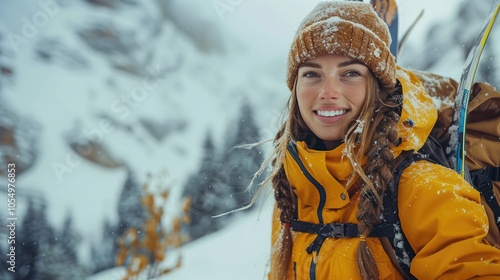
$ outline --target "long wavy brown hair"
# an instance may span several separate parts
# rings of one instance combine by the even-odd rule
[[[392,179],[391,169],[394,158],[391,147],[397,144],[398,139],[396,125],[399,119],[397,109],[400,104],[401,100],[393,95],[397,88],[380,85],[378,79],[371,73],[367,88],[367,96],[359,117],[346,128],[344,140],[346,144],[345,152],[353,167],[354,171],[352,178],[358,178],[361,194],[357,214],[359,234],[364,237],[369,237],[375,225],[380,224],[380,219],[382,207],[382,197]],[[279,236],[273,245],[273,250],[270,267],[270,279],[277,280],[286,279],[290,263],[293,241],[289,225],[296,216],[296,195],[286,177],[283,166],[283,162],[287,146],[292,141],[305,141],[309,147],[321,147],[322,141],[307,127],[299,112],[295,85],[288,102],[288,114],[275,137],[274,142],[274,148],[270,156],[263,166],[271,163],[273,168],[262,185],[271,181],[282,227]],[[379,279],[379,273],[372,252],[365,242],[360,242],[357,251],[357,261],[359,272],[363,279]],[[361,166],[362,157],[367,157],[366,164]]]

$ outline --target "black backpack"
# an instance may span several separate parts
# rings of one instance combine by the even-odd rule
[[[475,138],[483,140],[487,138],[489,149],[498,150],[498,153],[485,151],[479,156],[471,146],[477,145],[473,139],[466,143],[467,148],[465,178],[473,187],[481,193],[482,201],[489,219],[490,229],[486,239],[491,245],[500,248],[500,209],[499,200],[500,196],[495,194],[500,186],[500,92],[490,85],[483,83],[475,83],[469,102],[475,106],[470,105],[468,115],[472,125],[468,123],[466,129],[467,137]],[[400,272],[408,279],[416,279],[410,273],[410,264],[415,254],[401,229],[398,213],[397,201],[400,176],[407,167],[418,160],[426,160],[452,169],[451,157],[446,151],[449,140],[447,133],[450,122],[440,119],[423,146],[419,151],[404,151],[396,160],[393,175],[393,180],[384,196],[384,224],[393,225],[393,231],[386,236],[390,244],[383,245],[394,264],[399,264]],[[391,257],[391,252],[387,245],[391,246],[394,253]],[[474,170],[469,170],[470,166],[474,167]],[[447,114],[445,111],[439,114]],[[482,168],[477,169],[478,165]]]

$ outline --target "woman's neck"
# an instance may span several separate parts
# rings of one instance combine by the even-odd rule
[[[343,142],[344,144],[344,140],[331,140],[327,141],[322,141],[325,148],[325,150],[332,150],[336,148],[342,144]]]

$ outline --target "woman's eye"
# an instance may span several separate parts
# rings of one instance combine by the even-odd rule
[[[312,78],[319,77],[319,75],[317,73],[313,72],[306,72],[301,76],[308,78]]]
[[[344,75],[348,77],[354,77],[361,76],[361,74],[357,71],[350,71],[344,74]]]

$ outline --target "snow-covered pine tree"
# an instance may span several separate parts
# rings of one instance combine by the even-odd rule
[[[56,233],[48,240],[50,242],[40,242],[39,256],[43,256],[37,261],[37,266],[39,273],[39,279],[45,279],[64,280],[68,279],[77,280],[82,280],[86,279],[87,271],[85,267],[81,264],[79,262],[76,250],[77,246],[77,237],[72,225],[72,218],[68,215],[66,218],[62,229],[54,232]]]
[[[259,141],[258,127],[255,121],[252,110],[248,102],[244,102],[235,123],[231,124],[226,134],[224,153],[217,152],[211,134],[207,134],[204,144],[203,156],[199,170],[188,179],[184,189],[184,195],[192,198],[192,204],[189,214],[191,221],[186,227],[189,235],[192,240],[220,229],[227,224],[232,215],[230,214],[215,218],[213,216],[229,212],[246,205],[250,202],[255,191],[257,182],[250,186],[253,175],[258,169],[263,160],[263,156],[259,147],[247,148],[238,146],[249,144],[253,144]]]
[[[73,227],[73,218],[69,213],[65,219],[62,229],[58,231],[57,239],[53,239],[55,243],[46,251],[53,256],[49,261],[45,261],[47,269],[44,269],[48,275],[47,271],[51,271],[52,279],[72,279],[77,280],[82,279],[86,279],[88,271],[80,261],[77,252],[79,236]]]
[[[122,236],[125,231],[130,227],[139,228],[144,222],[146,218],[146,210],[142,207],[141,203],[142,193],[142,186],[138,181],[135,175],[130,168],[128,171],[128,176],[122,190],[118,204],[118,222],[117,237]]]
[[[78,235],[73,228],[73,220],[71,214],[67,214],[67,215],[63,224],[63,227],[61,231],[60,236],[57,240],[57,243],[60,243],[66,260],[70,263],[74,263],[74,264],[78,263],[78,256],[76,250],[78,246]]]
[[[91,247],[91,258],[89,266],[89,270],[91,274],[93,274],[115,267],[115,258],[117,251],[117,240],[119,236],[117,234],[117,226],[113,224],[107,219],[104,222],[102,229],[103,230],[101,238]]]
[[[21,225],[16,243],[18,243],[17,250],[18,257],[16,262],[18,270],[16,279],[24,279],[28,280],[35,279],[40,279],[44,272],[43,261],[45,254],[44,249],[55,243],[53,239],[54,235],[54,230],[47,220],[46,211],[46,203],[43,197],[34,200],[31,196],[28,200],[28,208],[22,220]]]
[[[225,150],[221,163],[222,180],[225,184],[224,189],[224,197],[220,199],[225,200],[226,207],[226,211],[234,210],[249,203],[256,191],[258,180],[254,181],[252,185],[250,185],[253,175],[257,171],[264,160],[260,146],[247,147],[243,145],[256,144],[259,140],[259,130],[254,117],[252,108],[246,100],[244,100],[240,109],[239,116],[235,119],[235,123],[231,125],[227,134]]]
[[[222,183],[220,176],[221,165],[218,154],[216,151],[211,133],[208,132],[204,141],[203,152],[203,156],[198,171],[194,174],[190,176],[186,182],[184,189],[184,197],[191,197],[192,203],[188,214],[191,219],[190,223],[185,227],[191,241],[220,229],[222,225],[222,219],[212,219],[212,215],[220,214],[225,207],[221,204],[222,200],[220,191]]]

